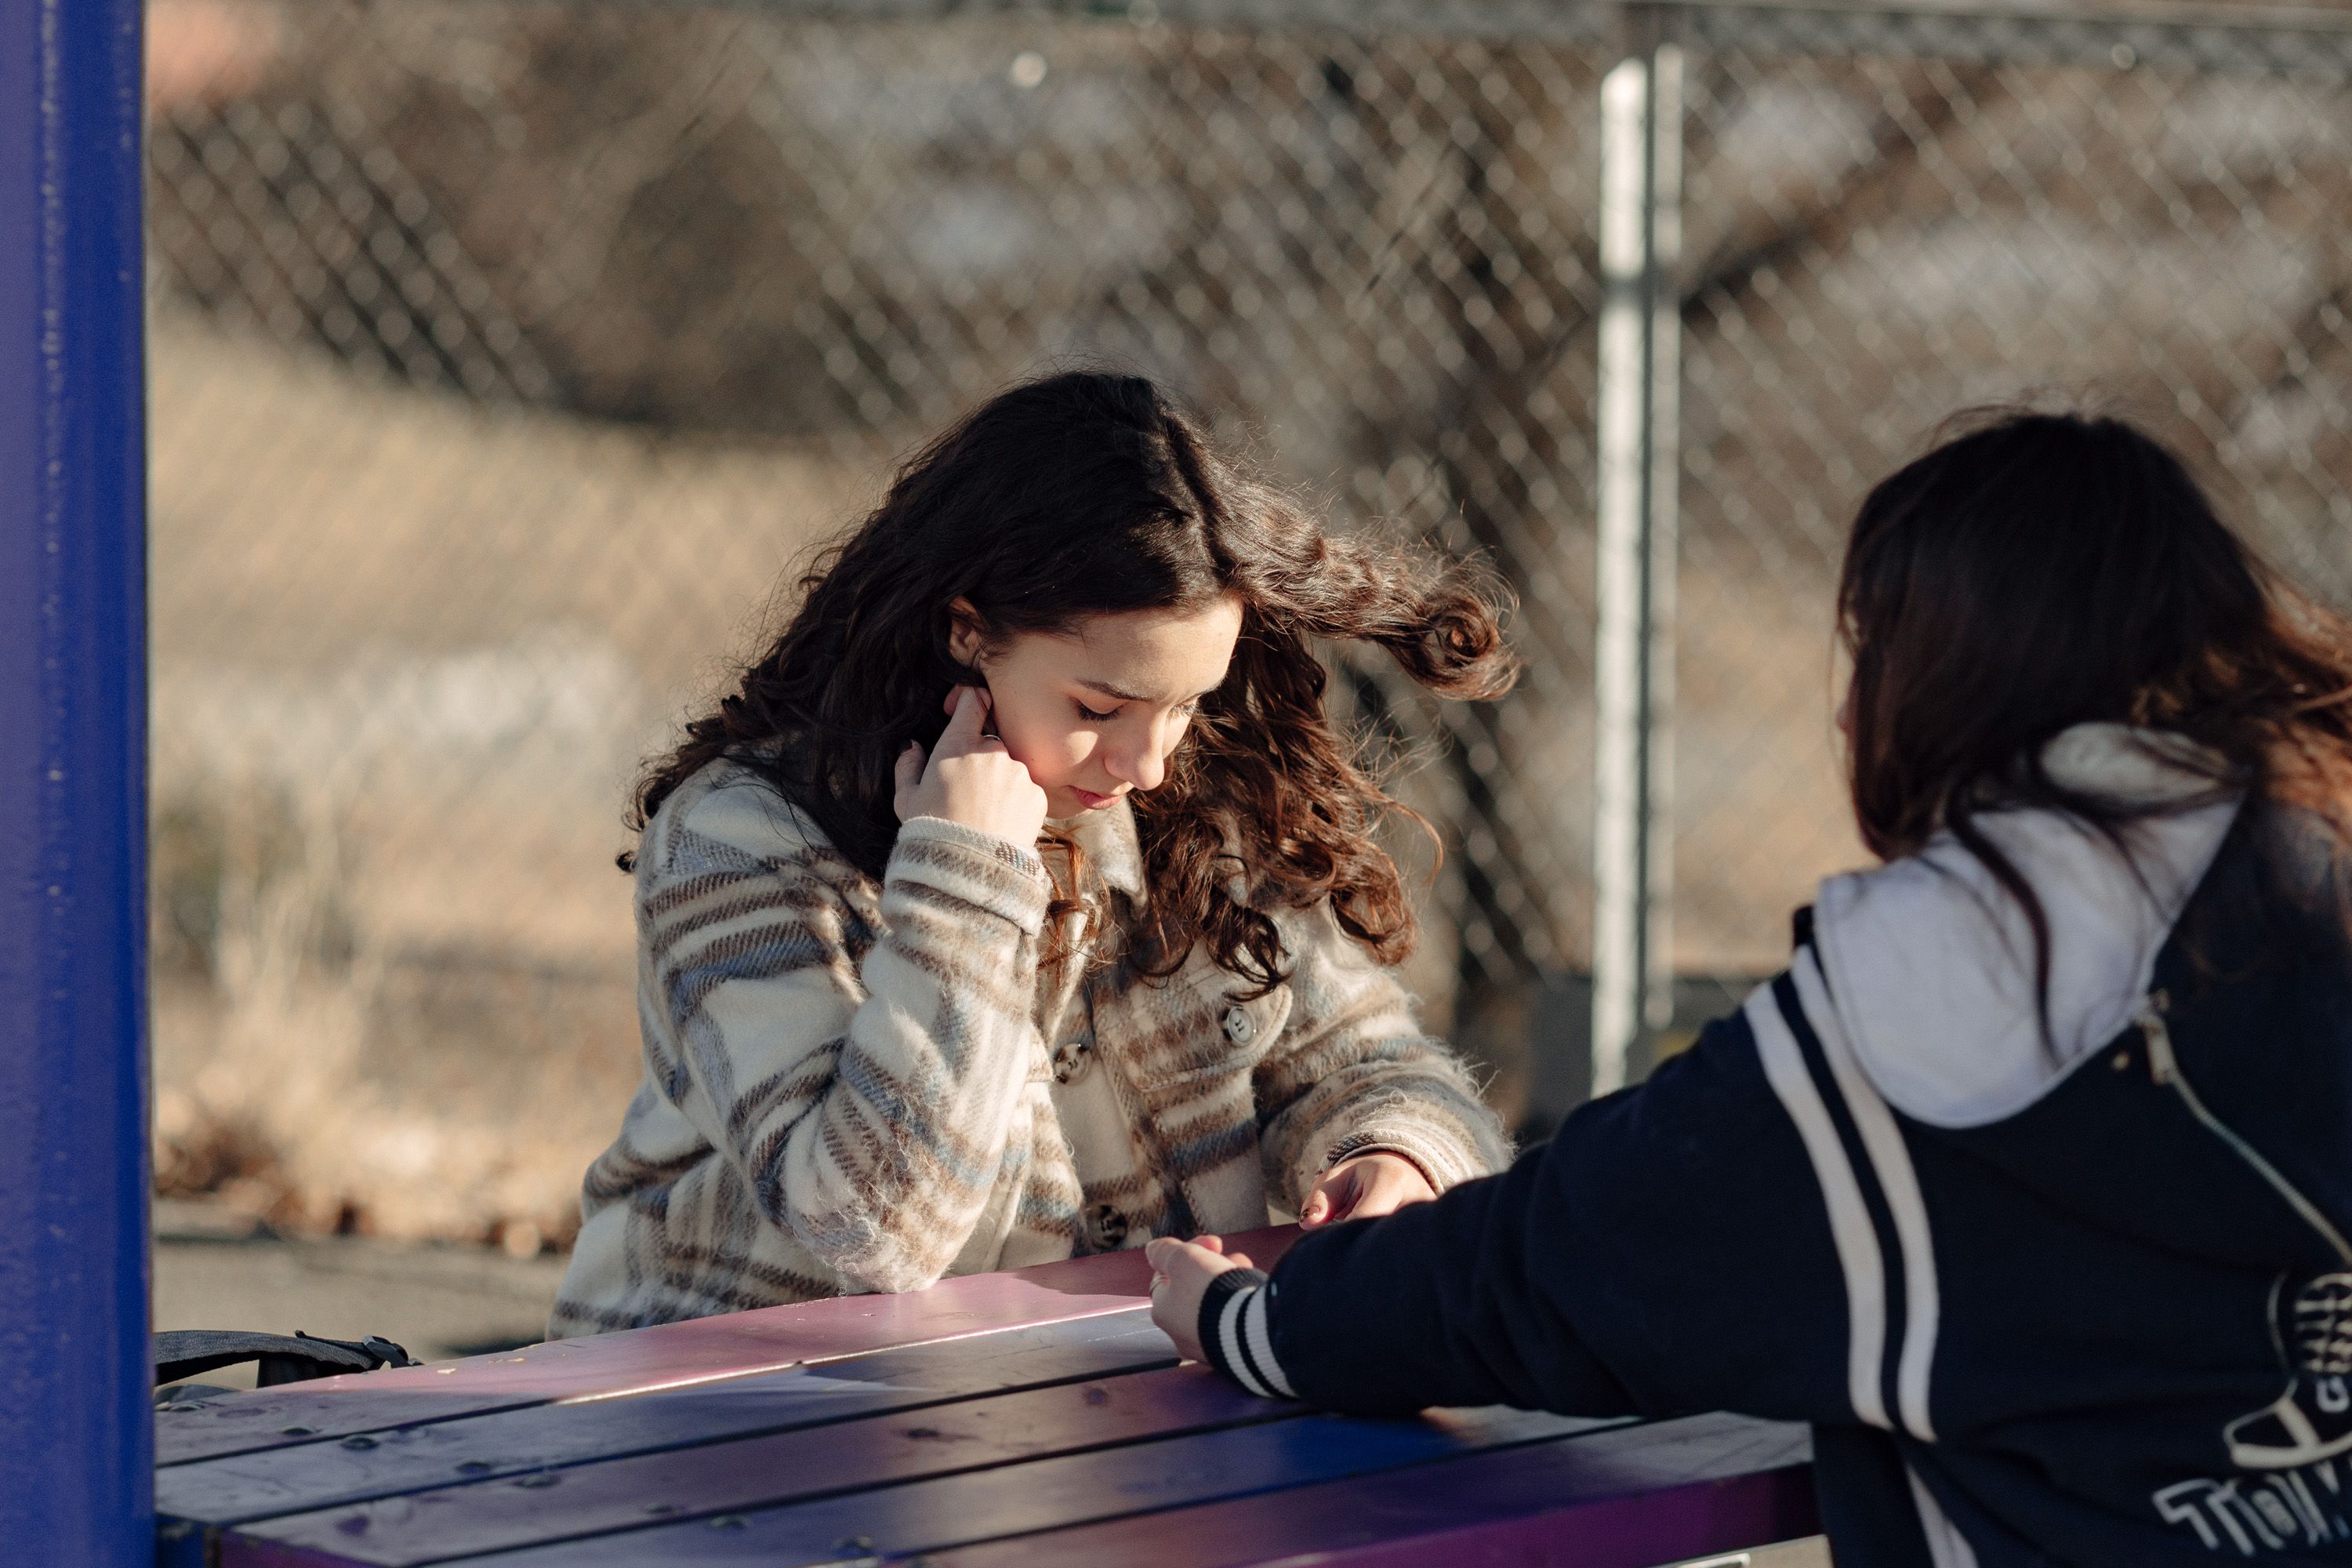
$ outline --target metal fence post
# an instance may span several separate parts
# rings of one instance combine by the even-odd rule
[[[1681,302],[1676,269],[1680,259],[1684,55],[1678,45],[1662,43],[1653,54],[1648,289],[1650,350],[1648,470],[1644,513],[1649,531],[1645,555],[1647,611],[1643,797],[1645,812],[1643,1027],[1653,1034],[1669,1027],[1674,1016],[1673,912],[1676,607],[1679,542]]]
[[[153,1561],[152,1434],[149,1400],[145,1029],[144,515],[140,12],[139,0],[0,0],[0,1542],[9,1561],[109,1567]]]
[[[1604,294],[1599,338],[1595,845],[1591,1089],[1598,1096],[1623,1086],[1633,1045],[1672,1020],[1670,927],[1673,672],[1677,451],[1678,312],[1667,276],[1679,243],[1681,56],[1677,47],[1652,43],[1612,69],[1602,84],[1601,258]]]

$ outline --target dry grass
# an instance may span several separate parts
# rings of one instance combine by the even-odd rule
[[[627,881],[614,868],[627,780],[673,714],[749,635],[785,561],[856,506],[856,491],[837,467],[791,453],[666,444],[542,416],[502,415],[386,388],[164,317],[152,342],[157,1141],[166,1189],[222,1191],[284,1224],[421,1237],[502,1237],[517,1249],[569,1234],[580,1171],[611,1133],[636,1076]]]

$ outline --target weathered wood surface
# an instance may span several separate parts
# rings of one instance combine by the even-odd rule
[[[174,1466],[158,1474],[158,1504],[166,1513],[212,1523],[233,1523],[761,1434],[782,1432],[1067,1381],[1175,1365],[1175,1352],[1140,1307],[1096,1318],[1047,1324],[706,1384],[652,1398],[533,1405],[371,1433],[361,1438],[310,1443]]]
[[[1803,1427],[1711,1415],[1664,1423],[1612,1425],[1564,1440],[1489,1449],[1461,1458],[1242,1497],[1168,1514],[1134,1515],[926,1555],[927,1568],[1082,1568],[1116,1562],[1127,1568],[1224,1568],[1310,1560],[1394,1568],[1444,1563],[1573,1563],[1578,1568],[1641,1568],[1738,1546],[1800,1537],[1817,1528],[1809,1477],[1810,1443]]]
[[[1504,1410],[1433,1412],[1415,1421],[1362,1421],[1250,1398],[1199,1367],[1181,1366],[1147,1317],[1148,1268],[1133,1252],[963,1279],[905,1296],[846,1298],[229,1397],[162,1416],[166,1462],[158,1474],[165,1568],[339,1568],[342,1565],[807,1564],[920,1554],[943,1568],[1118,1562],[1139,1564],[1394,1563],[1470,1558],[1633,1568],[1804,1534],[1815,1527],[1802,1429],[1725,1415],[1653,1424],[1585,1421]],[[1280,1256],[1291,1232],[1235,1238],[1263,1262]]]
[[[632,1395],[688,1386],[884,1350],[1127,1310],[1147,1298],[1149,1269],[1139,1253],[1124,1253],[945,1281],[929,1290],[894,1296],[861,1296],[731,1314],[423,1366],[326,1379],[225,1399],[166,1407],[157,1414],[159,1463],[165,1466],[556,1401]],[[1251,1233],[1244,1244],[1276,1253],[1286,1244],[1282,1233]]]

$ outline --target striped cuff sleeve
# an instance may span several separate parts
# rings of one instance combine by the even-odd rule
[[[1267,1274],[1253,1268],[1234,1268],[1219,1275],[1210,1283],[1202,1300],[1196,1332],[1210,1363],[1255,1395],[1270,1398],[1296,1398],[1295,1391],[1274,1356],[1267,1315],[1274,1292]]]
[[[1324,1174],[1347,1160],[1371,1153],[1389,1153],[1402,1159],[1416,1168],[1433,1193],[1444,1193],[1449,1184],[1423,1153],[1402,1143],[1381,1140],[1377,1135],[1360,1133],[1339,1141],[1326,1157]]]

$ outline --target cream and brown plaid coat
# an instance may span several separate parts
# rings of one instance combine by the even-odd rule
[[[1179,1234],[1245,1229],[1296,1212],[1319,1173],[1344,1154],[1386,1148],[1414,1161],[1438,1189],[1499,1167],[1507,1143],[1458,1058],[1418,1029],[1407,994],[1319,909],[1278,913],[1291,977],[1256,1000],[1201,948],[1173,978],[1150,982],[1100,952],[1040,963],[1052,879],[1039,856],[996,837],[929,816],[905,824],[879,884],[835,853],[816,826],[748,770],[718,763],[682,785],[646,828],[638,858],[639,996],[646,1075],[616,1140],[586,1173],[583,1227],[550,1325],[555,1338],[834,1295],[916,1289],[950,1275],[1027,1265]],[[1097,900],[1144,899],[1133,820],[1123,804],[1087,817],[1076,832]],[[1066,916],[1068,940],[1087,926],[1084,911]]]

